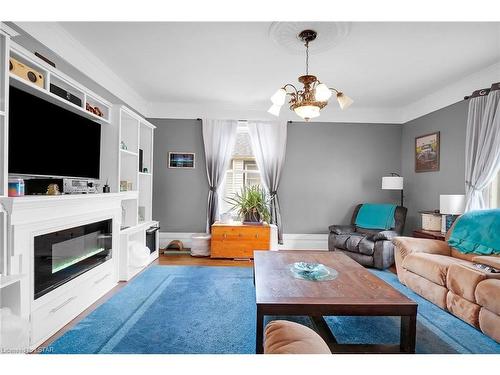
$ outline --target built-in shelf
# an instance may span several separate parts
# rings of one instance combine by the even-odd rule
[[[25,276],[26,275],[22,274],[20,275],[16,275],[0,276],[0,289],[2,289],[11,285],[17,282],[22,280]]]
[[[33,95],[72,112],[92,120],[104,123],[109,123],[109,120],[102,117],[96,115],[73,103],[61,98],[58,96],[42,88],[11,73],[10,74],[9,81],[11,86],[15,87],[32,95]]]
[[[122,199],[125,200],[137,199],[138,197],[138,191],[136,190],[133,190],[129,191],[124,191],[119,193],[123,195]]]
[[[145,176],[150,177],[153,175],[151,173],[139,172],[140,177],[141,176]]]
[[[8,73],[10,86],[11,85],[58,106],[94,121],[102,123],[111,123],[111,104],[52,66],[39,59],[31,52],[16,43],[11,42],[10,56],[36,71],[40,73],[43,77],[43,88],[12,73]],[[73,103],[52,93],[50,89],[51,85],[55,85],[80,99],[81,104],[79,105]],[[90,107],[99,109],[102,115],[102,117],[88,110]]]
[[[137,157],[138,155],[138,153],[134,152],[124,149],[120,149],[120,152],[124,153],[123,154]]]

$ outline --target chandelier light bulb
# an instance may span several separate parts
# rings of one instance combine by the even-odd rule
[[[286,93],[285,89],[281,88],[280,89],[276,91],[276,92],[271,98],[272,103],[278,106],[280,106],[284,105],[286,98]]]
[[[305,105],[305,106],[296,107],[294,110],[297,115],[302,118],[303,118],[307,123],[310,119],[315,118],[320,116],[320,108],[316,106],[309,105]]]
[[[280,105],[272,104],[270,108],[269,108],[267,112],[277,117],[279,116],[281,107]]]
[[[337,94],[337,100],[342,110],[346,109],[351,105],[352,105],[354,101],[351,98],[344,94],[340,92],[338,93]]]
[[[332,93],[330,89],[323,83],[321,83],[316,87],[315,92],[315,99],[318,101],[326,101],[331,97]]]

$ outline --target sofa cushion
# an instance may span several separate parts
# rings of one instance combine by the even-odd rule
[[[447,295],[446,306],[449,311],[459,318],[475,327],[479,328],[479,312],[481,308],[480,306],[461,297],[457,295],[450,291]]]
[[[354,260],[361,265],[370,267],[374,266],[374,257],[363,254],[356,252],[352,252],[347,250],[337,249],[337,250],[342,252]]]
[[[492,338],[500,344],[500,316],[492,312],[485,308],[481,308],[479,315],[479,323],[481,331]]]
[[[446,287],[438,285],[431,281],[410,271],[406,271],[403,273],[404,281],[405,285],[407,286],[418,294],[430,301],[441,308],[446,310],[446,297],[448,290]]]
[[[449,267],[446,282],[447,288],[455,294],[464,298],[471,302],[476,302],[475,295],[475,289],[480,282],[486,279],[486,275],[482,272],[462,264],[451,264]]]
[[[367,236],[363,234],[355,232],[355,233],[336,235],[333,241],[334,246],[339,249],[346,250],[351,252],[364,254],[367,255],[373,255],[374,249],[374,242],[370,240],[371,236]]]
[[[270,322],[265,328],[264,354],[331,354],[329,347],[325,342],[316,332],[309,328],[300,324],[293,322],[280,320]]]
[[[339,235],[334,235],[330,236],[332,237],[333,246],[336,248],[342,249],[346,249],[346,241],[350,238],[350,234],[341,234]]]
[[[447,256],[423,253],[412,253],[404,258],[402,265],[406,269],[431,281],[439,285],[444,286],[446,285],[446,277],[449,266],[456,263],[465,262],[458,259]]]
[[[475,297],[478,304],[486,308],[495,314],[500,315],[500,279],[488,279],[479,283],[475,291]]]

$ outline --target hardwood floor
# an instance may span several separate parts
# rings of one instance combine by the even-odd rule
[[[220,259],[213,259],[209,257],[193,257],[184,253],[179,255],[161,255],[157,261],[157,264],[162,265],[175,265],[198,266],[225,266],[248,267],[253,267],[253,260],[242,260]]]

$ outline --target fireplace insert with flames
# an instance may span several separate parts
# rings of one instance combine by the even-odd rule
[[[34,240],[34,275],[34,299],[38,298],[111,258],[112,254],[112,219],[84,225],[38,236]]]

